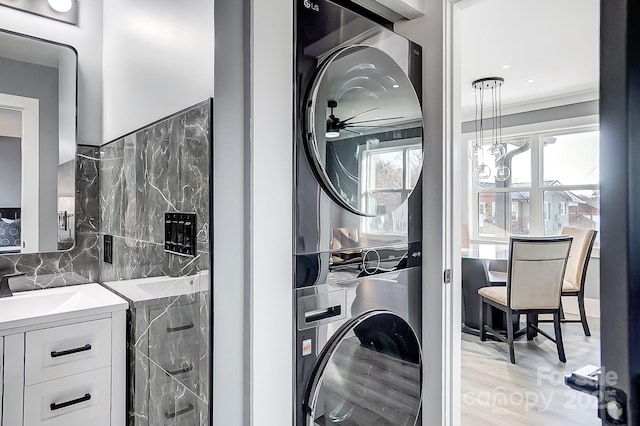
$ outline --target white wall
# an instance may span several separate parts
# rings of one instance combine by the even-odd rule
[[[79,26],[74,26],[9,8],[3,6],[0,15],[0,28],[49,40],[69,45],[75,48],[78,53],[79,76],[78,81],[78,143],[86,144],[99,145],[102,139],[102,0],[79,0]]]
[[[293,179],[293,28],[293,2],[289,0],[252,0],[251,35],[251,170],[250,192],[251,234],[250,240],[251,272],[251,345],[250,349],[251,383],[251,425],[277,426],[292,424],[293,416],[293,306],[293,283],[292,276],[293,232],[292,201]]]
[[[213,245],[215,263],[213,270],[214,307],[213,314],[214,341],[213,374],[214,379],[212,425],[249,425],[249,378],[248,351],[250,338],[249,331],[249,247],[248,176],[250,164],[247,159],[249,131],[245,109],[250,90],[245,84],[246,66],[249,62],[248,53],[244,50],[250,36],[244,32],[244,17],[245,1],[235,0],[215,0],[215,73],[214,132],[214,190],[213,194],[214,206],[225,206],[221,208],[214,208]]]
[[[104,142],[110,141],[213,96],[213,67],[214,63],[213,26],[213,12],[214,2],[210,0],[177,1],[173,0],[109,0],[104,3]]]

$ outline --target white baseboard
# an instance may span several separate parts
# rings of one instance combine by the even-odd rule
[[[587,317],[600,318],[600,303],[598,299],[585,298],[585,308]],[[579,315],[579,310],[577,301],[577,297],[562,297],[562,303],[565,313]]]

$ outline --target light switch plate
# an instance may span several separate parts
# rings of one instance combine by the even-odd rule
[[[165,251],[175,254],[183,256],[195,257],[197,250],[197,240],[196,213],[185,213],[173,212],[171,213],[165,213],[165,241],[164,245]]]

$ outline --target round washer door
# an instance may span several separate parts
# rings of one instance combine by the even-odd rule
[[[307,391],[306,400],[306,426],[328,425],[333,424],[355,426],[369,425],[414,426],[418,420],[421,404],[422,374],[422,358],[419,340],[412,328],[407,322],[392,312],[378,310],[367,312],[350,320],[337,331],[320,354]]]
[[[423,154],[423,115],[419,97],[405,69],[393,57],[376,47],[363,45],[349,45],[333,53],[320,65],[306,98],[305,144],[311,165],[328,196],[344,209],[361,216],[373,217],[391,213],[405,203],[416,186],[422,170]]]

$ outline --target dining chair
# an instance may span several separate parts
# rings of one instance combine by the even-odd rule
[[[487,331],[500,340],[508,344],[511,363],[515,364],[514,337],[514,325],[508,320],[506,337],[489,327],[487,321],[489,307],[492,306],[505,312],[509,315],[525,314],[527,331],[534,330],[556,343],[560,362],[566,362],[560,324],[561,295],[566,265],[573,237],[562,235],[547,237],[511,237],[509,245],[509,258],[506,287],[485,287],[478,290],[480,298],[480,341],[486,341]],[[538,314],[553,314],[555,339],[537,327],[537,318]],[[529,340],[532,334],[527,333]]]
[[[580,319],[576,320],[562,319],[562,322],[571,323],[581,323],[586,336],[591,336],[590,332],[585,309],[585,292],[584,290],[588,266],[593,246],[596,239],[597,231],[592,229],[584,229],[569,227],[563,227],[560,234],[572,236],[573,240],[567,263],[565,275],[562,290],[562,296],[568,296],[577,297],[580,315]]]

